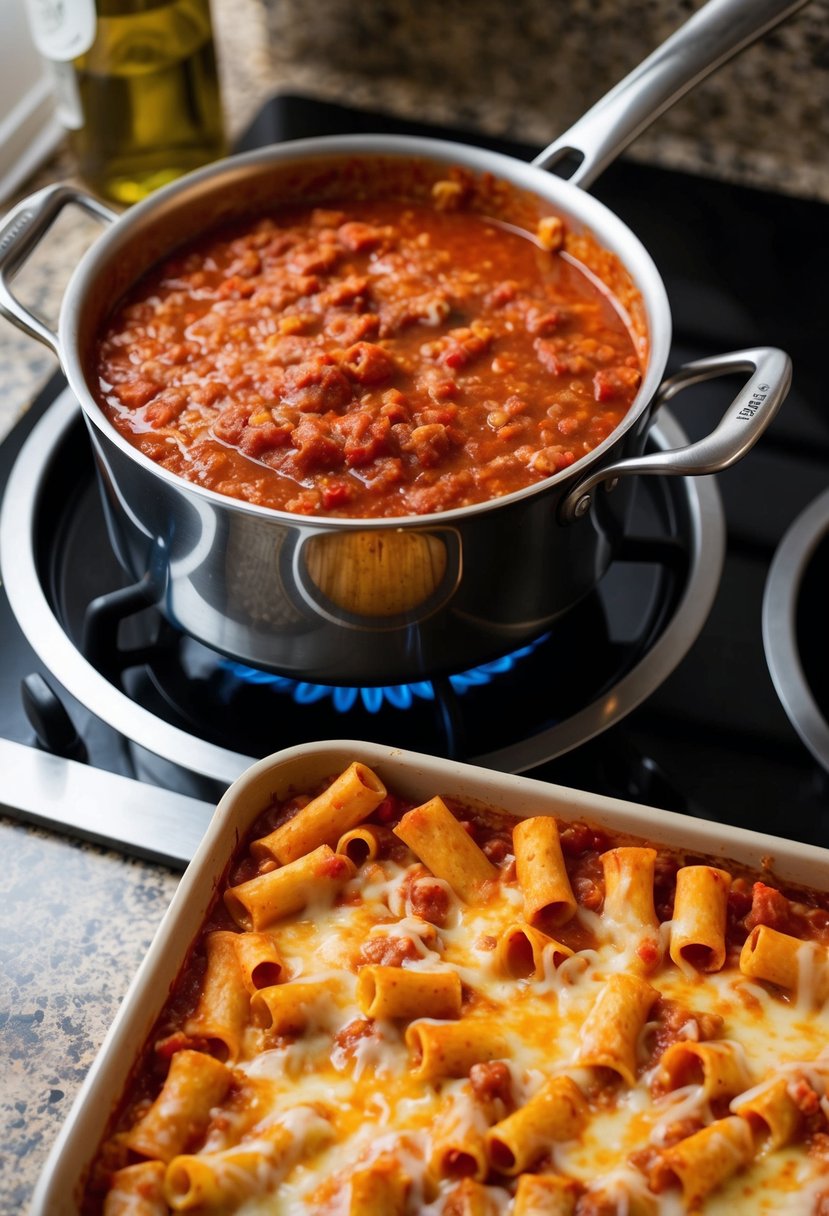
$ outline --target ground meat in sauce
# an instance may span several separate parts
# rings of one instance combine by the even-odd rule
[[[451,898],[446,888],[439,880],[426,876],[416,878],[410,885],[408,893],[408,904],[413,915],[438,926],[445,926],[450,909]]]
[[[660,996],[656,1002],[650,1014],[650,1020],[654,1025],[648,1039],[648,1057],[644,1067],[645,1071],[652,1069],[667,1049],[682,1038],[699,1042],[714,1039],[722,1032],[723,1018],[717,1014],[689,1010],[677,1002]],[[664,1092],[658,1076],[654,1079],[651,1089],[652,1096],[659,1096]]]
[[[98,343],[94,374],[99,402],[120,431],[149,457],[167,469],[220,493],[300,514],[376,517],[431,513],[496,497],[536,483],[569,466],[607,438],[627,412],[640,384],[641,369],[632,338],[610,300],[557,248],[471,212],[382,200],[345,201],[329,208],[291,207],[203,238],[147,275],[127,296]]]
[[[761,882],[754,882],[752,890],[752,900],[751,907],[743,922],[748,933],[758,925],[763,925],[783,933],[799,936],[801,932],[801,927],[789,901],[780,891]]]
[[[383,934],[369,938],[361,947],[358,958],[358,965],[371,964],[377,964],[387,966],[402,966],[404,960],[417,960],[420,956],[415,944],[410,938]]]
[[[352,1055],[360,1041],[371,1036],[374,1031],[374,1022],[366,1019],[355,1019],[339,1029],[333,1036],[333,1044],[347,1054]]]

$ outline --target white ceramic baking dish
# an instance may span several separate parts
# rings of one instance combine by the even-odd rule
[[[758,868],[770,867],[778,880],[829,890],[829,851],[631,803],[403,750],[359,741],[342,740],[309,744],[283,750],[251,766],[226,792],[163,920],[49,1156],[34,1193],[29,1216],[77,1216],[84,1179],[135,1062],[199,932],[234,850],[260,812],[273,800],[312,787],[358,759],[375,769],[388,788],[420,802],[436,794],[497,806],[519,816],[552,813],[566,820],[581,820],[701,854]]]

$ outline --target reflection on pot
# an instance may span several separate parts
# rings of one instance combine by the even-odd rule
[[[452,562],[453,570],[448,579],[449,555],[447,543],[434,533],[400,529],[366,529],[368,530],[316,534],[307,541],[302,552],[305,570],[304,587],[308,592],[319,591],[330,605],[356,617],[388,618],[411,614],[418,609],[434,611],[456,587],[459,576],[459,562]],[[443,593],[437,603],[434,598],[442,588]]]

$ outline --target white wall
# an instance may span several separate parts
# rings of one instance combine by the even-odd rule
[[[18,186],[52,150],[61,136],[61,130],[53,116],[54,104],[49,73],[33,44],[23,0],[0,0],[0,201],[8,198]]]

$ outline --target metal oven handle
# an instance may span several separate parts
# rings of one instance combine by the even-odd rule
[[[27,308],[11,291],[11,282],[65,207],[73,203],[91,215],[108,223],[117,220],[118,214],[85,192],[65,183],[47,187],[23,200],[6,216],[0,232],[0,313],[23,331],[46,345],[60,358],[59,336],[39,317]]]
[[[773,419],[789,390],[792,376],[791,359],[780,349],[761,347],[705,358],[685,365],[661,385],[654,400],[653,411],[668,402],[683,389],[725,374],[751,372],[749,380],[733,400],[718,426],[712,432],[696,442],[671,450],[626,459],[601,467],[583,479],[562,501],[559,511],[561,522],[568,523],[585,515],[592,504],[592,491],[602,482],[608,490],[614,488],[620,477],[634,474],[707,475],[726,469],[744,456],[754,445]]]

